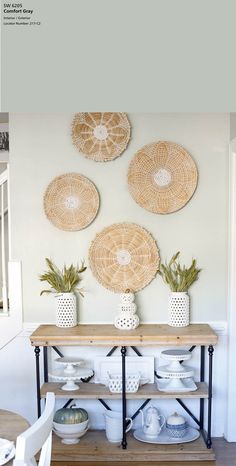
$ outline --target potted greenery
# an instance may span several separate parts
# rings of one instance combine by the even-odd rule
[[[198,278],[199,273],[201,270],[196,267],[196,259],[193,259],[190,267],[181,266],[178,259],[179,259],[180,252],[178,251],[171,259],[169,263],[161,264],[157,274],[161,275],[164,281],[171,289],[171,294],[169,300],[169,325],[177,327],[183,327],[189,325],[189,302],[188,289]]]
[[[72,264],[68,267],[64,266],[61,271],[49,258],[45,258],[48,268],[48,270],[39,276],[40,281],[45,281],[50,285],[50,289],[45,289],[41,291],[40,295],[47,293],[54,293],[57,301],[57,306],[56,325],[59,327],[72,327],[77,325],[76,300],[76,295],[77,291],[83,297],[83,288],[79,288],[79,285],[82,279],[81,275],[86,269],[83,261],[81,266],[75,266]]]

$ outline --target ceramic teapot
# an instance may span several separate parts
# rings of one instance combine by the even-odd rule
[[[156,407],[152,406],[150,406],[145,412],[145,416],[142,410],[140,410],[140,411],[142,415],[142,425],[143,431],[146,436],[150,436],[154,437],[158,435],[161,431],[161,430],[164,425],[165,421],[165,417],[159,414],[159,413]]]

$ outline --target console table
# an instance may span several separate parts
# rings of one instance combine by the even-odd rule
[[[111,394],[107,388],[100,384],[84,383],[79,390],[73,391],[73,399],[98,399],[106,409],[110,409],[105,400],[121,398],[123,418],[123,437],[121,446],[113,445],[106,440],[104,431],[90,431],[81,439],[78,445],[62,445],[59,438],[54,438],[53,444],[52,465],[64,464],[68,465],[77,464],[116,461],[121,464],[136,459],[138,463],[145,462],[146,465],[152,465],[156,462],[163,461],[207,461],[215,459],[211,444],[212,373],[214,346],[217,342],[217,336],[208,324],[194,324],[181,328],[171,327],[166,324],[142,324],[136,330],[122,331],[117,329],[112,325],[89,325],[81,324],[75,327],[67,329],[59,328],[53,325],[41,325],[30,337],[31,343],[35,348],[38,416],[41,412],[41,398],[45,397],[47,391],[54,391],[57,398],[69,398],[72,394],[60,390],[61,384],[48,382],[48,347],[53,348],[60,356],[64,356],[57,346],[112,346],[107,355],[111,356],[116,349],[120,347],[122,359],[122,394]],[[126,348],[131,347],[138,356],[142,357],[141,350],[143,346],[163,346],[167,347],[190,346],[189,350],[193,351],[196,346],[200,346],[200,379],[195,392],[175,393],[170,393],[157,390],[156,385],[149,384],[140,388],[137,393],[125,394],[125,372]],[[126,434],[126,411],[127,399],[145,400],[140,407],[132,417],[134,419],[142,408],[152,399],[175,399],[196,423],[201,432],[200,438],[193,442],[174,445],[158,445],[141,443],[134,439],[131,434]],[[199,399],[199,419],[192,413],[183,400],[194,399]],[[40,347],[43,347],[44,382],[41,387],[40,374]],[[207,404],[207,430],[204,432],[204,399]],[[208,382],[205,381],[206,347],[208,351]],[[68,406],[72,399],[68,400],[64,406]]]

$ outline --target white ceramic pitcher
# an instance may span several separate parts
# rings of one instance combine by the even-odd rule
[[[120,412],[110,411],[106,411],[108,412],[104,413],[105,418],[106,434],[107,439],[112,443],[117,443],[122,441],[123,433],[123,428],[122,415]],[[130,421],[130,423],[126,430],[127,433],[131,428],[133,424],[133,422],[131,418],[126,418],[126,421]]]
[[[144,434],[148,436],[154,437],[158,435],[161,431],[161,430],[164,425],[165,421],[165,417],[159,414],[159,413],[156,407],[152,406],[151,406],[146,410],[145,415],[141,409],[140,411],[142,415],[142,425]],[[162,418],[162,423],[161,421]]]

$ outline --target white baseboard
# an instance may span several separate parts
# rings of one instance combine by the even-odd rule
[[[213,321],[211,322],[205,322],[203,323],[208,323],[217,334],[219,336],[223,336],[227,335],[228,331],[228,328],[227,321]],[[25,322],[23,325],[23,329],[21,333],[17,336],[24,337],[28,337],[41,325],[46,324],[42,322],[38,323],[32,322]],[[157,322],[146,322],[144,323],[153,324],[157,324]],[[102,324],[112,324],[112,322],[102,322]],[[93,322],[93,324],[101,324],[101,322]],[[83,324],[87,324],[90,322],[83,322]],[[56,323],[47,323],[48,325],[52,324],[52,325]],[[193,322],[199,324],[201,323],[199,322]]]

